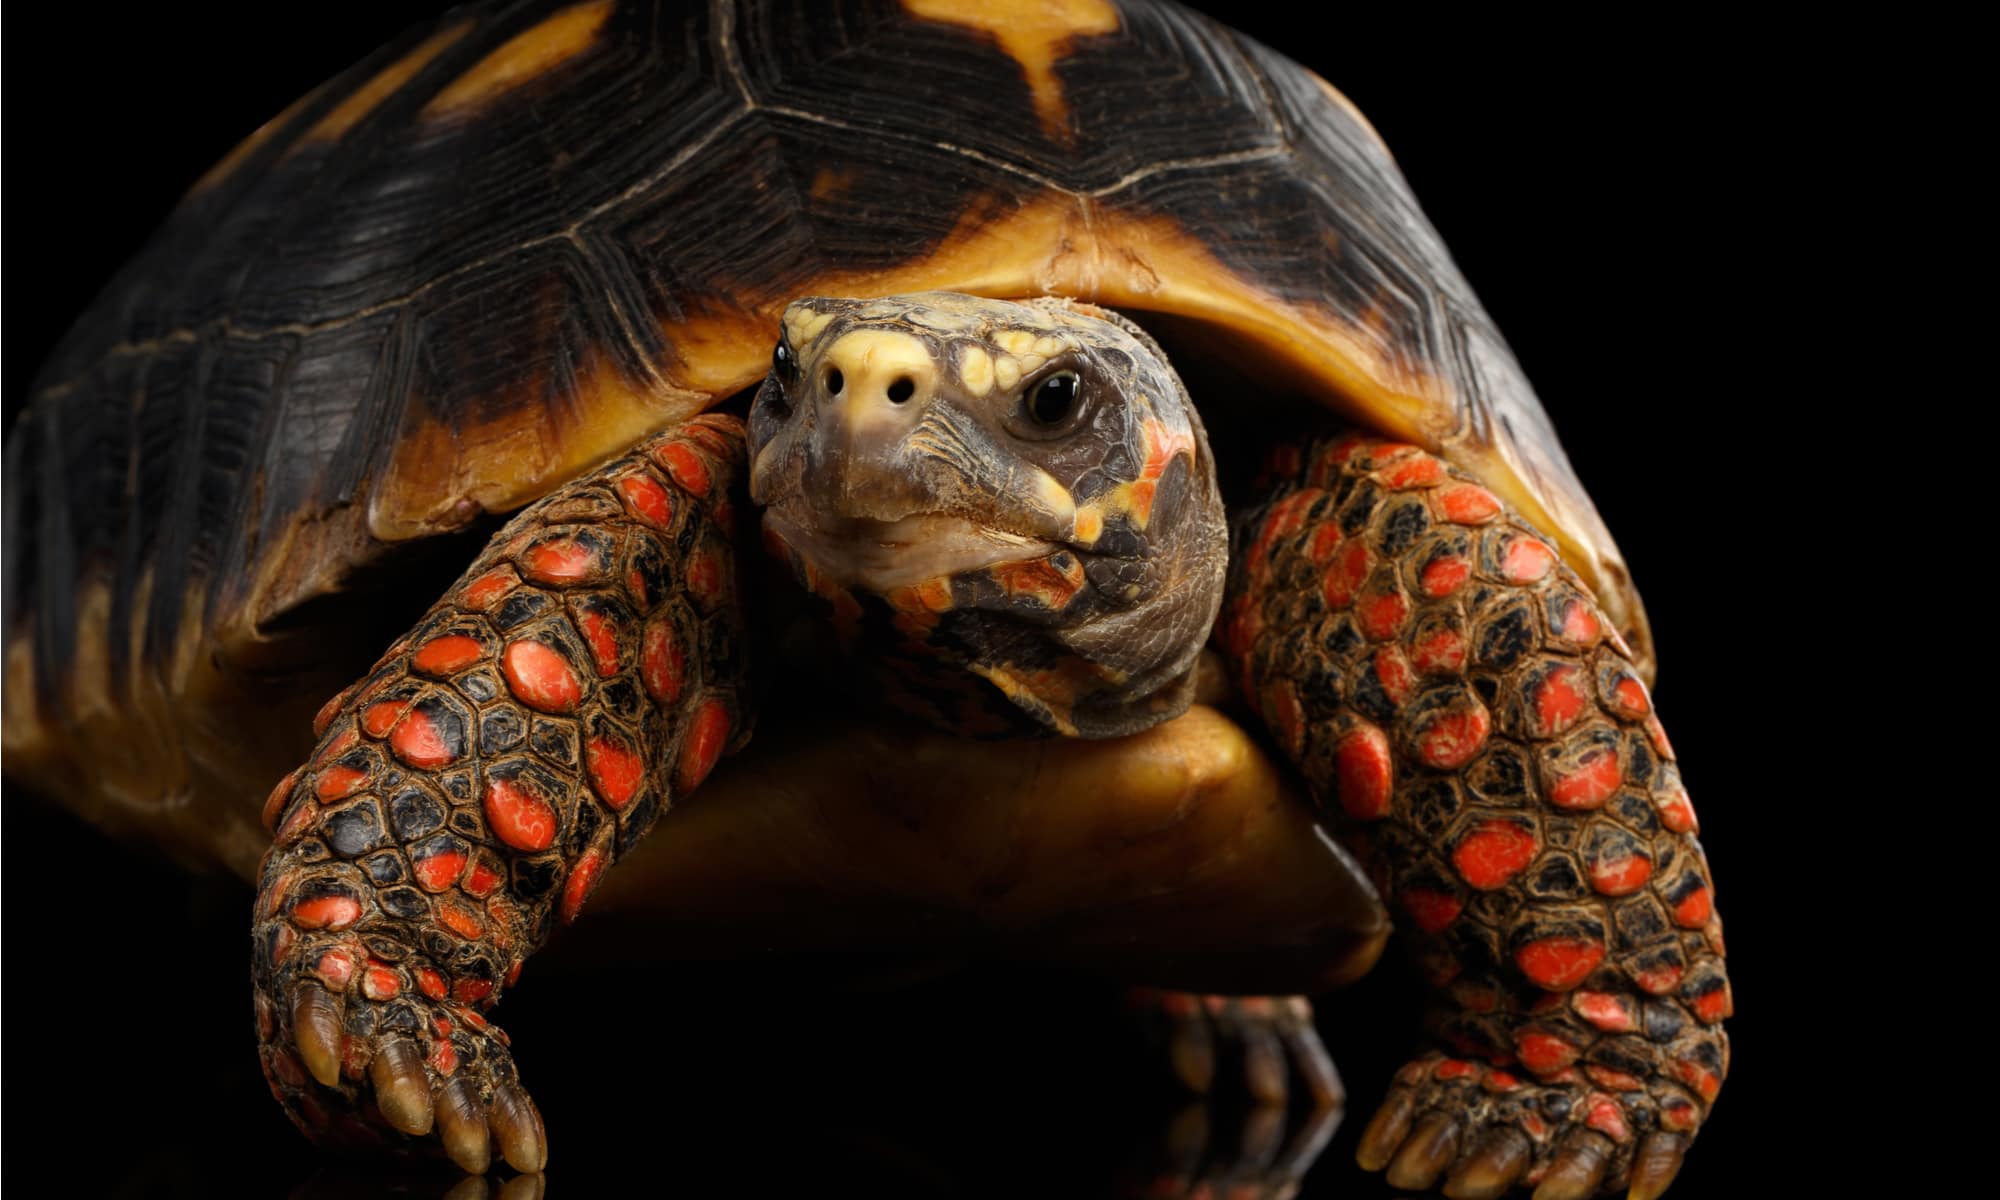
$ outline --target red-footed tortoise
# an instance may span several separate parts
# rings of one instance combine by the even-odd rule
[[[1651,659],[1636,596],[1524,381],[1364,122],[1326,85],[1266,50],[1179,11],[1079,3],[1004,14],[930,5],[662,14],[600,3],[449,15],[312,93],[219,165],[53,359],[7,452],[7,770],[95,817],[258,877],[259,1030],[273,1087],[313,1133],[374,1138],[434,1131],[465,1166],[487,1161],[486,1123],[514,1166],[538,1167],[545,1147],[501,1041],[481,1016],[542,937],[749,723],[730,536],[738,429],[692,416],[771,375],[750,413],[757,443],[792,464],[759,487],[831,543],[871,543],[869,567],[835,567],[779,516],[780,550],[867,651],[867,685],[966,733],[1018,711],[1064,732],[1125,733],[1184,706],[1221,562],[1201,485],[1221,475],[1241,510],[1220,648],[1232,677],[1370,869],[1436,988],[1435,1045],[1400,1076],[1361,1150],[1400,1184],[1479,1195],[1527,1179],[1560,1196],[1630,1176],[1641,1195],[1665,1186],[1727,1068],[1720,934],[1684,794],[1641,682]],[[1297,851],[1312,839],[1252,741],[1212,707],[1117,741],[1040,746],[1034,787],[1006,770],[1021,748],[846,724],[834,740],[767,728],[784,759],[747,765],[616,882],[639,908],[671,888],[755,889],[715,847],[742,812],[774,824],[810,779],[865,818],[895,771],[973,876],[1014,850],[953,813],[1016,813],[1057,842],[1156,817],[1193,769],[1222,814],[1270,811],[1255,872],[1227,881],[1225,918],[1313,895],[1334,907],[1259,946],[1185,924],[1133,972],[1171,985],[1262,952],[1274,978],[1329,982],[1367,965],[1374,913],[1333,855]],[[1058,880],[1004,917],[1022,925],[1130,882]],[[991,309],[946,294],[876,305],[798,299],[939,290],[1079,303]],[[1135,315],[1195,381],[1196,418],[1153,342],[1106,310]],[[480,553],[483,515],[543,498]],[[874,440],[826,433],[879,398]],[[441,590],[446,598],[370,670],[378,648]],[[359,677],[320,712],[318,745],[300,738],[318,698]],[[1316,410],[1371,432],[1317,436]],[[925,667],[918,644],[971,673]]]

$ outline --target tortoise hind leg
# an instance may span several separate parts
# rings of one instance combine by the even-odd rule
[[[1518,1184],[1537,1184],[1540,1200],[1590,1196],[1604,1185],[1629,1179],[1632,1196],[1650,1200],[1670,1183],[1726,1072],[1729,993],[1709,875],[1672,752],[1621,640],[1553,549],[1484,490],[1417,448],[1358,437],[1325,440],[1292,461],[1276,497],[1237,522],[1232,584],[1219,629],[1240,684],[1375,875],[1432,987],[1427,1050],[1405,1066],[1361,1140],[1359,1159],[1401,1189],[1443,1185],[1452,1197],[1498,1196]]]
[[[540,1116],[520,1086],[505,1036],[484,1017],[558,920],[572,922],[605,869],[635,843],[674,799],[698,785],[724,751],[747,735],[741,621],[731,548],[731,493],[744,452],[740,422],[715,415],[685,425],[542,500],[509,523],[442,601],[365,678],[321,709],[315,754],[273,790],[264,815],[276,838],[262,865],[253,932],[256,1018],[267,1079],[297,1125],[318,1142],[399,1147],[435,1132],[452,1161],[475,1174],[489,1167],[493,1142],[516,1170],[540,1171],[548,1149]]]

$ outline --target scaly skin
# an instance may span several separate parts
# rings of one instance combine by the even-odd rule
[[[520,1086],[503,1033],[483,1018],[557,921],[572,922],[604,871],[747,734],[742,621],[732,556],[732,494],[742,471],[743,431],[736,419],[710,415],[680,427],[531,507],[509,524],[441,602],[358,683],[321,710],[313,758],[277,785],[265,809],[276,840],[262,867],[254,930],[256,1013],[263,1063],[274,1093],[308,1137],[335,1144],[389,1145],[436,1132],[453,1161],[471,1172],[488,1168],[492,1138],[516,1170],[540,1171],[548,1151],[539,1116]]]
[[[1655,1197],[1670,1181],[1727,1072],[1730,998],[1709,874],[1671,749],[1621,640],[1553,549],[1474,482],[1414,447],[1347,435],[1279,454],[1273,498],[1236,522],[1231,589],[1218,630],[1241,686],[1364,861],[1409,933],[1433,991],[1428,1048],[1405,1067],[1361,1142],[1359,1159],[1399,1188],[1426,1189],[1442,1178],[1452,1197],[1497,1196],[1519,1183],[1539,1184],[1538,1200],[1580,1197],[1628,1180],[1634,1197]]]

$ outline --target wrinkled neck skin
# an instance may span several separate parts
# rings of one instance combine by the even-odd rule
[[[873,300],[806,298],[788,308],[773,367],[751,410],[752,499],[765,506],[765,543],[830,610],[835,630],[893,704],[937,725],[963,732],[997,734],[1036,728],[1073,736],[1108,737],[1133,733],[1182,713],[1192,698],[1192,669],[1219,607],[1226,568],[1226,526],[1206,436],[1181,383],[1151,339],[1127,321],[1091,306],[1056,300],[1013,303],[944,292]]]

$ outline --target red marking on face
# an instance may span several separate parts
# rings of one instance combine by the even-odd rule
[[[1706,924],[1712,914],[1712,906],[1710,892],[1706,885],[1699,885],[1686,892],[1684,896],[1673,905],[1671,912],[1675,923],[1685,928],[1699,928]]]
[[[1326,605],[1333,609],[1344,609],[1351,605],[1364,582],[1369,571],[1371,555],[1365,541],[1357,539],[1345,543],[1338,552],[1332,565],[1323,575],[1322,592]]]
[[[318,709],[313,722],[313,733],[315,738],[323,736],[327,728],[344,705],[345,701],[354,689],[350,687],[341,691],[330,698]]]
[[[364,996],[373,1001],[385,1001],[393,998],[400,993],[401,982],[393,969],[382,965],[372,965],[363,974],[362,989]]]
[[[1651,711],[1649,698],[1642,682],[1631,674],[1621,674],[1611,688],[1608,699],[1611,707],[1620,715],[1628,719],[1637,720],[1644,718]]]
[[[1434,934],[1446,929],[1458,916],[1462,910],[1462,902],[1456,895],[1426,888],[1415,888],[1403,892],[1398,902],[1422,932]]]
[[[316,765],[338,756],[359,743],[359,735],[353,726],[348,726],[333,738],[320,747],[312,759],[312,764]]]
[[[1365,636],[1373,640],[1386,640],[1397,635],[1410,615],[1411,607],[1409,600],[1400,590],[1392,589],[1373,593],[1363,598],[1356,611],[1357,622]]]
[[[524,782],[508,778],[492,778],[489,782],[484,799],[484,811],[493,830],[506,844],[520,850],[532,852],[546,849],[553,843],[557,828],[556,814],[551,804]]]
[[[1558,735],[1574,725],[1584,712],[1588,702],[1581,670],[1573,665],[1560,664],[1547,671],[1530,689],[1533,736],[1546,737]]]
[[[1412,665],[1423,674],[1445,673],[1456,674],[1463,668],[1467,652],[1466,640],[1452,627],[1443,627],[1419,636],[1412,648]]]
[[[1677,833],[1690,834],[1698,831],[1698,824],[1688,795],[1684,789],[1676,786],[1657,797],[1657,807],[1662,824],[1667,828]]]
[[[1359,820],[1377,820],[1388,813],[1392,800],[1392,757],[1386,735],[1376,726],[1364,724],[1343,736],[1335,751],[1337,788],[1341,805],[1349,816]]]
[[[1618,1142],[1629,1140],[1630,1132],[1621,1106],[1610,1097],[1593,1093],[1586,1102],[1586,1112],[1585,1125]]]
[[[349,896],[330,895],[304,900],[293,907],[292,923],[302,929],[343,929],[359,919],[362,910],[359,901]]]
[[[1492,819],[1482,823],[1471,833],[1460,840],[1452,852],[1452,860],[1459,874],[1473,887],[1482,890],[1491,890],[1502,886],[1530,862],[1538,849],[1537,839],[1531,829],[1504,819]]]
[[[390,739],[391,750],[399,760],[416,769],[429,770],[446,766],[457,760],[453,748],[440,732],[428,713],[414,709],[395,727]]]
[[[616,675],[622,668],[622,631],[612,617],[599,608],[585,605],[576,610],[576,623],[591,652],[595,671],[601,678]]]
[[[316,780],[315,795],[323,804],[353,795],[367,785],[370,778],[369,772],[345,765],[337,765],[320,770]]]
[[[1591,884],[1601,894],[1612,896],[1628,895],[1641,889],[1651,877],[1653,865],[1649,858],[1642,855],[1626,855],[1593,861],[1590,867]]]
[[[998,564],[990,568],[990,576],[1009,598],[1027,598],[1048,612],[1059,612],[1071,601],[1084,582],[1081,565],[1072,555],[1068,560],[1071,568],[1067,571],[1056,566],[1050,558]]]
[[[1377,477],[1390,490],[1405,490],[1436,485],[1445,478],[1444,468],[1438,460],[1428,455],[1419,455],[1405,458],[1378,472]]]
[[[344,991],[355,975],[357,964],[352,956],[342,951],[329,951],[321,956],[315,966],[315,973],[336,993]]]
[[[1515,963],[1532,982],[1551,991],[1567,991],[1582,982],[1604,957],[1605,947],[1595,939],[1563,935],[1534,940],[1519,948],[1514,955]]]
[[[416,975],[418,990],[425,996],[433,1000],[443,1000],[446,995],[446,987],[442,976],[434,969],[426,966],[418,968]]]
[[[412,669],[425,675],[441,678],[456,674],[479,662],[484,654],[484,646],[475,638],[463,635],[446,635],[429,640],[420,647],[410,660]]]
[[[1323,567],[1330,561],[1342,543],[1341,531],[1336,523],[1329,521],[1316,527],[1307,542],[1306,552],[1311,562],[1317,567]]]
[[[261,817],[262,823],[267,832],[275,832],[277,822],[290,796],[297,774],[296,769],[279,780],[267,797],[262,810]]]
[[[1379,649],[1373,657],[1374,671],[1385,695],[1392,705],[1400,706],[1406,701],[1415,681],[1415,675],[1408,661],[1399,650],[1392,646]]]
[[[501,666],[510,688],[519,699],[530,707],[546,713],[566,713],[574,711],[581,699],[581,685],[570,665],[559,652],[540,642],[524,639],[509,643],[501,654]]]
[[[1490,716],[1482,705],[1468,708],[1441,710],[1428,715],[1417,728],[1414,735],[1415,751],[1418,758],[1426,764],[1440,770],[1456,770],[1471,760],[1482,747],[1490,731]]]
[[[457,1065],[457,1055],[455,1049],[449,1041],[440,1037],[434,1043],[429,1060],[430,1065],[439,1075],[448,1076],[454,1073]]]
[[[1720,1021],[1730,1014],[1731,1007],[1729,994],[1726,986],[1718,986],[1694,998],[1692,1007],[1698,1019],[1705,1023],[1712,1024]]]
[[[464,852],[454,850],[436,853],[417,860],[413,864],[413,872],[419,884],[430,892],[441,892],[457,881],[467,864],[467,856]]]
[[[487,572],[467,585],[462,597],[466,607],[483,611],[489,610],[519,585],[519,579],[511,566],[501,566]]]
[[[731,720],[727,709],[717,698],[703,701],[693,715],[682,747],[676,773],[677,794],[684,796],[694,790],[710,773],[726,745],[730,732]]]
[[[363,710],[360,719],[360,727],[367,736],[379,739],[385,737],[411,705],[412,701],[405,699],[376,702]]]
[[[695,450],[680,442],[667,442],[655,452],[655,461],[665,470],[676,485],[688,494],[698,499],[707,496],[711,483],[708,465]]]
[[[616,487],[627,509],[641,520],[656,527],[663,528],[670,526],[673,520],[673,502],[669,492],[652,479],[642,475],[628,475],[617,482]]]
[[[1488,522],[1500,512],[1500,505],[1497,499],[1485,489],[1476,485],[1462,483],[1441,488],[1435,495],[1443,517],[1451,523],[1473,525]]]
[[[1471,575],[1472,566],[1469,559],[1456,555],[1447,555],[1433,559],[1425,565],[1420,575],[1419,586],[1426,596],[1433,599],[1448,596],[1460,588]]]
[[[724,573],[719,559],[711,549],[703,548],[690,555],[686,561],[684,578],[690,594],[704,607],[712,607],[720,598],[723,589]]]
[[[483,899],[492,893],[502,881],[503,877],[496,864],[483,856],[474,860],[471,871],[463,885],[463,890],[474,897]]]
[[[439,923],[466,940],[477,940],[485,934],[485,925],[476,912],[463,904],[445,899],[436,905],[436,915]]]
[[[1571,1003],[1576,1012],[1595,1027],[1608,1032],[1631,1032],[1637,1028],[1635,1013],[1628,1001],[1614,994],[1600,992],[1580,991],[1573,994]]]
[[[1549,789],[1550,802],[1558,806],[1573,810],[1593,809],[1601,806],[1618,788],[1621,778],[1620,762],[1616,752],[1608,749],[1593,752],[1585,757],[1575,769],[1556,777]]]
[[[685,670],[685,657],[671,624],[663,615],[647,622],[642,636],[641,673],[645,689],[656,701],[666,706],[677,702],[682,692]]]
[[[1555,561],[1553,553],[1545,544],[1533,538],[1517,537],[1508,542],[1501,553],[1500,572],[1503,578],[1515,584],[1530,584],[1545,577]]]
[[[585,853],[575,864],[564,886],[558,909],[560,919],[566,924],[574,922],[595,885],[604,865],[603,855],[595,850]]]

